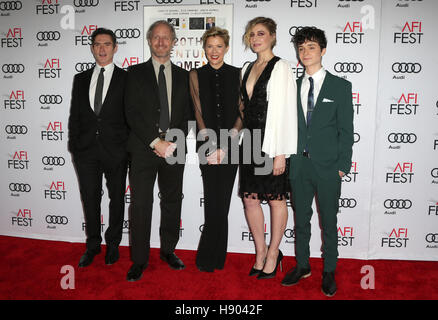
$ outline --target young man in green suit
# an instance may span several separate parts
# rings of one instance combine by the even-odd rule
[[[334,275],[336,267],[338,252],[337,220],[338,204],[341,191],[341,178],[350,171],[352,154],[353,136],[353,121],[352,86],[350,82],[333,75],[322,67],[322,58],[326,52],[327,41],[323,31],[313,27],[305,27],[295,34],[294,44],[301,63],[305,68],[305,74],[297,80],[298,110],[298,147],[297,154],[291,157],[290,168],[290,177],[292,188],[292,197],[295,216],[296,254],[297,265],[290,271],[286,275],[282,282],[284,286],[294,285],[301,279],[311,275],[309,260],[310,253],[309,246],[311,231],[312,204],[315,194],[317,200],[322,232],[324,267],[322,286],[323,293],[327,296],[333,296],[337,289]]]

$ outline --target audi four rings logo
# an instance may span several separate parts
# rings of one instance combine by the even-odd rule
[[[63,100],[62,96],[60,95],[40,95],[39,98],[39,102],[42,104],[61,104]]]
[[[36,39],[39,41],[56,41],[60,39],[61,35],[62,34],[58,31],[41,31],[36,34]]]
[[[132,38],[139,38],[140,36],[140,30],[137,28],[133,28],[135,29],[116,29],[114,32],[117,38],[123,38],[121,39]]]
[[[412,133],[390,133],[388,136],[388,141],[391,143],[415,143],[417,139],[417,138],[416,134]]]
[[[74,0],[74,5],[77,7],[94,7],[98,5],[99,4],[99,0]]]
[[[351,198],[350,199],[346,198],[340,198],[339,201],[339,206],[343,208],[352,208],[356,207],[357,203],[357,201],[355,199]]]
[[[429,243],[438,243],[438,233],[436,234],[435,234],[430,233],[426,235],[425,240]]]
[[[45,165],[62,166],[65,164],[65,160],[63,157],[51,156],[45,156],[43,157],[42,158],[42,163]]]
[[[180,3],[183,1],[181,0],[156,0],[156,3],[159,4],[169,4]]]
[[[438,178],[438,168],[435,168],[431,170],[431,174],[433,178]]]
[[[68,222],[69,221],[67,217],[65,216],[48,215],[47,214],[45,219],[48,224],[57,224],[66,225]]]
[[[25,69],[24,65],[22,64],[3,64],[2,67],[2,72],[5,73],[23,73]]]
[[[396,73],[419,73],[422,69],[422,67],[420,63],[411,63],[397,62],[392,65],[392,71]]]
[[[28,130],[27,126],[23,125],[6,125],[5,128],[5,132],[8,134],[23,134],[23,135],[27,133],[28,131]]]
[[[334,65],[334,70],[339,73],[359,73],[363,71],[363,66],[361,63],[355,62],[339,62]]]
[[[29,184],[25,183],[15,183],[13,182],[9,184],[9,190],[12,192],[29,192],[31,191],[31,187]]]
[[[94,62],[77,62],[75,66],[75,70],[78,72],[82,72],[92,68],[94,68],[95,64]]]
[[[22,7],[22,2],[20,1],[0,1],[0,11],[7,11],[20,10]]]
[[[289,33],[291,36],[295,36],[296,32],[297,32],[303,28],[303,26],[292,26],[291,28],[290,26]]]
[[[410,209],[412,206],[412,201],[408,199],[386,199],[384,202],[384,207],[387,209]]]

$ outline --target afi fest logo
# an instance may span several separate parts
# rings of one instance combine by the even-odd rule
[[[55,121],[53,122],[49,122],[48,126],[42,128],[46,128],[45,130],[41,131],[41,139],[42,141],[46,140],[47,141],[61,141],[63,140],[63,136],[62,123],[59,121]]]
[[[6,34],[2,33],[2,37],[0,38],[1,48],[13,48],[22,47],[22,39],[23,41],[22,32],[22,28],[20,27],[13,27],[9,28]]]
[[[395,43],[404,44],[419,44],[421,43],[422,35],[423,35],[422,28],[422,22],[420,21],[408,21],[404,23],[403,27],[397,27],[402,30],[400,31],[402,32],[394,32],[393,42]]]
[[[60,2],[59,0],[41,0],[41,4],[37,4],[36,7],[36,14],[39,15],[47,15],[58,14],[59,10]]]
[[[418,93],[402,93],[402,95],[397,99],[393,99],[397,101],[397,103],[390,104],[390,115],[399,115],[403,116],[406,115],[408,116],[417,114],[417,107],[419,106],[418,101]]]
[[[4,109],[15,110],[24,110],[26,101],[25,99],[25,95],[23,90],[12,90],[9,96],[9,99],[4,100]]]
[[[139,9],[139,5],[140,1],[138,0],[134,0],[136,1],[115,1],[114,4],[114,10],[115,12],[120,11],[124,12],[131,11],[138,11]]]
[[[371,29],[371,30],[375,29],[375,10],[373,6],[369,5],[366,5],[361,7],[360,11],[362,15],[362,19],[359,21],[347,21],[344,26],[339,26],[337,27],[343,31],[341,32],[337,32],[335,36],[335,42],[343,44],[352,44],[354,45],[363,43],[365,32],[365,30]]]
[[[353,231],[353,227],[338,227],[337,234],[338,232],[338,246],[347,246],[352,247],[353,245],[354,236]]]
[[[342,179],[342,182],[350,182],[355,183],[357,179],[358,173],[358,163],[356,162],[352,162],[352,164],[351,168],[350,173],[346,174]]]
[[[81,45],[84,46],[88,46],[92,44],[91,39],[91,35],[93,32],[93,31],[97,30],[98,26],[96,25],[84,25],[81,31],[81,35],[75,36],[75,46]]]
[[[8,160],[8,168],[11,169],[11,168],[17,170],[28,170],[29,168],[29,162],[30,162],[27,151],[21,150],[19,151],[15,151],[15,152],[11,159]]]
[[[44,197],[45,199],[56,200],[65,200],[67,191],[66,190],[64,181],[52,181],[49,187],[49,188],[44,190]]]
[[[60,73],[61,69],[60,60],[59,58],[47,58],[44,64],[43,68],[39,68],[38,71],[38,76],[40,79],[43,78],[47,79],[60,78]]]
[[[393,228],[388,237],[383,237],[381,240],[381,247],[396,248],[405,248],[407,247],[407,243],[409,239],[408,236],[408,229],[406,228]]]
[[[31,209],[19,209],[17,213],[11,219],[11,225],[13,226],[28,227],[32,227],[32,223],[33,217],[32,219]]]
[[[398,162],[396,166],[392,171],[393,172],[387,172],[386,175],[386,183],[401,183],[403,184],[408,183],[412,183],[412,177],[414,176],[413,167],[413,163],[411,162],[401,162],[403,163]]]

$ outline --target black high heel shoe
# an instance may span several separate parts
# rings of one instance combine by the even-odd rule
[[[281,272],[283,270],[282,265],[283,254],[282,253],[280,249],[278,254],[276,266],[273,272],[269,273],[265,273],[262,269],[257,277],[257,279],[269,279],[275,277],[277,270],[277,269],[280,264],[280,268]]]
[[[263,269],[264,268],[260,269],[257,269],[253,267],[252,267],[249,273],[249,276],[259,276]],[[266,255],[265,257],[263,261],[263,265],[264,265],[266,261]],[[267,251],[266,249],[266,254],[267,256]]]

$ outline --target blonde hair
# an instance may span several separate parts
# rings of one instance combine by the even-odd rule
[[[250,35],[251,31],[255,25],[260,24],[261,24],[266,27],[271,35],[276,35],[277,24],[276,23],[273,19],[266,17],[258,17],[254,18],[248,22],[245,28],[245,32],[242,38],[246,50],[250,45]],[[276,36],[271,46],[271,50],[276,44]]]
[[[210,37],[214,37],[216,36],[222,38],[227,48],[229,45],[230,38],[228,30],[217,27],[213,27],[205,31],[201,39],[202,41],[202,46],[205,50],[205,46],[208,38]]]

